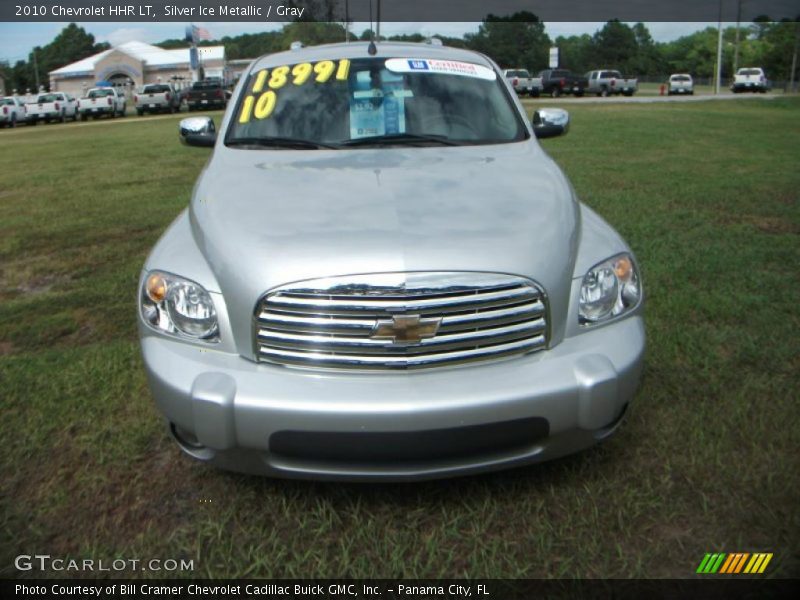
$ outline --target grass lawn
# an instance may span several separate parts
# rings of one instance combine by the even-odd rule
[[[620,433],[601,447],[552,463],[483,476],[419,484],[377,485],[306,483],[241,476],[213,470],[183,457],[168,438],[145,384],[135,329],[137,276],[148,250],[185,204],[209,151],[178,145],[175,116],[0,130],[0,433],[4,447],[0,461],[0,576],[14,577],[13,557],[36,553],[75,558],[186,558],[195,560],[194,576],[351,577],[690,577],[706,552],[774,552],[768,575],[800,576],[800,326],[800,168],[800,98],[767,101],[637,105],[571,105],[572,129],[567,136],[542,142],[570,177],[580,197],[616,226],[639,256],[647,297],[648,352],[643,386]]]

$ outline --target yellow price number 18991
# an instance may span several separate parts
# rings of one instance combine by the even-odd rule
[[[321,61],[314,64],[308,63],[301,63],[291,66],[287,65],[277,67],[271,70],[263,69],[256,74],[251,94],[246,97],[242,105],[238,120],[239,124],[246,124],[253,118],[260,120],[269,118],[274,111],[277,100],[276,91],[281,89],[289,82],[296,86],[300,86],[313,79],[315,83],[327,83],[335,73],[335,81],[346,81],[349,74],[350,60],[343,59],[336,62],[328,60]]]

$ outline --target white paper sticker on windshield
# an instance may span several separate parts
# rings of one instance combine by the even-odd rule
[[[385,67],[391,71],[398,73],[428,73],[457,75],[488,80],[496,80],[496,74],[493,70],[484,66],[465,62],[444,60],[394,58],[386,60]]]

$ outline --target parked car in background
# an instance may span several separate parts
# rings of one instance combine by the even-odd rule
[[[16,127],[17,124],[25,122],[26,117],[25,112],[25,105],[15,96],[0,98],[0,127]]]
[[[689,74],[673,74],[669,76],[668,85],[668,95],[688,94],[692,96],[694,92],[693,87],[693,77]]]
[[[193,83],[192,86],[186,94],[185,99],[189,111],[211,108],[225,108],[230,94],[224,87],[221,79],[212,79]]]
[[[738,93],[747,91],[764,93],[771,88],[771,83],[767,78],[762,68],[752,67],[739,68],[735,75],[734,80],[731,86],[732,93]]]
[[[503,71],[504,76],[517,94],[522,95],[539,96],[541,92],[541,79],[532,77],[528,71],[524,69],[507,69]]]
[[[638,90],[638,81],[634,78],[632,79],[624,78],[620,72],[616,70],[601,70],[592,70],[585,74],[588,84],[586,90],[589,93],[594,93],[598,96],[605,96],[622,94],[626,96],[631,96]]]
[[[553,97],[558,97],[564,94],[572,94],[577,97],[583,96],[588,83],[586,77],[572,73],[571,71],[564,69],[548,69],[540,72],[538,77],[541,79],[542,93]]]
[[[26,122],[32,125],[36,125],[40,121],[47,123],[51,121],[57,121],[64,122],[69,118],[76,121],[78,117],[78,102],[72,95],[62,92],[39,93],[34,102],[26,104]]]
[[[97,118],[103,116],[108,116],[112,118],[119,116],[125,117],[127,102],[125,96],[118,88],[112,87],[97,87],[89,90],[84,98],[79,99],[78,110],[82,121],[86,120],[90,117]]]
[[[536,138],[565,134],[570,116],[562,109],[541,108],[530,121],[518,98],[510,96],[501,70],[483,54],[443,46],[382,42],[371,53],[366,42],[309,47],[263,56],[250,65],[218,129],[209,116],[183,118],[178,129],[183,143],[213,148],[185,209],[163,235],[142,266],[138,290],[138,323],[143,362],[152,394],[177,444],[189,456],[228,469],[297,478],[414,480],[454,476],[539,462],[587,448],[614,434],[635,395],[643,365],[645,342],[642,286],[634,254],[619,234],[577,197],[572,185]]]
[[[149,84],[144,86],[141,90],[134,95],[135,107],[138,115],[141,116],[146,113],[161,112],[168,112],[172,113],[180,111],[181,103],[181,97],[171,84]]]

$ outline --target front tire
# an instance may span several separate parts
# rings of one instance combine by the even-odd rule
[[[552,98],[558,98],[561,94],[561,89],[558,87],[553,87],[551,90],[551,94],[550,94]]]
[[[607,88],[605,87],[603,87],[599,95],[602,97],[607,97],[609,96],[609,92]]]

